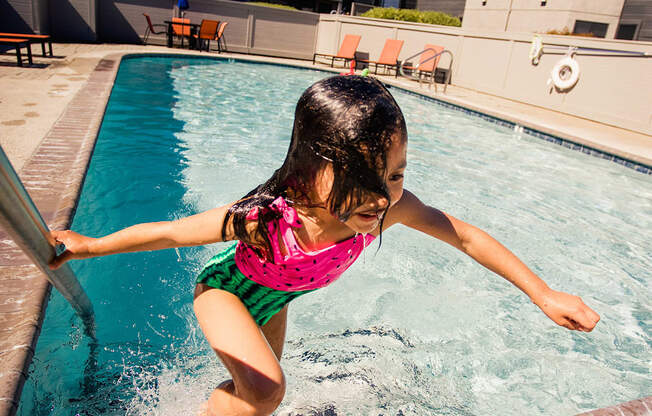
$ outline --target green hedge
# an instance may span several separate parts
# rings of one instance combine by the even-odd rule
[[[286,5],[269,3],[263,2],[249,2],[249,4],[250,4],[267,7],[277,8],[291,10],[297,10],[297,9],[291,6]]]
[[[410,9],[382,8],[374,8],[362,14],[361,16],[366,17],[405,21],[422,23],[460,27],[461,23],[459,19],[450,15],[441,12],[429,11],[421,11]]]

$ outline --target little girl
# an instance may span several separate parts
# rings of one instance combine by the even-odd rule
[[[68,260],[119,253],[199,245],[231,240],[240,240],[211,259],[198,276],[193,306],[199,323],[209,343],[233,377],[220,384],[210,397],[205,410],[207,415],[263,415],[273,413],[285,395],[285,380],[279,362],[284,344],[288,302],[297,297],[328,285],[337,279],[375,238],[382,239],[383,230],[400,223],[441,240],[457,248],[518,287],[554,322],[571,330],[592,331],[600,317],[576,296],[552,290],[512,253],[483,231],[423,203],[402,185],[406,168],[407,131],[404,118],[395,100],[378,80],[355,76],[338,76],[319,81],[305,91],[297,104],[291,141],[284,164],[264,183],[233,203],[176,221],[139,224],[98,239],[83,236],[71,231],[53,231],[53,237],[68,249],[51,263],[54,269]]]

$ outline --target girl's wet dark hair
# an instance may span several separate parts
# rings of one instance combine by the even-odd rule
[[[397,103],[381,82],[373,78],[354,76],[336,76],[316,82],[303,93],[297,104],[290,146],[284,163],[265,183],[261,184],[232,206],[226,214],[221,238],[226,239],[227,224],[231,221],[235,238],[263,250],[261,254],[271,259],[271,245],[265,223],[279,219],[281,214],[267,208],[278,196],[284,196],[290,205],[318,206],[309,199],[310,190],[318,172],[331,163],[334,179],[332,189],[323,207],[344,222],[370,195],[376,194],[390,200],[384,179],[387,152],[395,135],[404,141],[407,135],[404,117]],[[259,208],[258,223],[253,232],[246,227],[248,213],[255,208]],[[382,233],[382,219],[379,227]]]

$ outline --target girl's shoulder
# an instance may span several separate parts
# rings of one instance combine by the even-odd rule
[[[404,223],[408,222],[416,216],[420,216],[426,206],[413,193],[406,189],[404,189],[400,200],[389,209],[385,217],[383,228],[388,228],[398,223]]]

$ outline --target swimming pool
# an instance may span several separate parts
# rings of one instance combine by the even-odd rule
[[[519,255],[553,287],[580,294],[603,318],[593,334],[578,334],[555,328],[520,292],[441,243],[399,227],[388,231],[378,254],[372,249],[332,287],[296,300],[291,307],[284,364],[289,390],[278,414],[519,414],[569,414],[650,394],[649,370],[651,314],[649,303],[652,249],[646,231],[652,228],[652,187],[649,176],[419,99],[392,89],[407,118],[410,140],[406,186],[428,202],[489,231]],[[287,148],[294,105],[303,89],[326,74],[284,67],[224,61],[150,57],[124,60],[106,114],[72,228],[96,236],[136,223],[181,217],[233,200],[267,178],[280,164]],[[199,268],[221,245],[107,257],[72,264],[96,308],[99,344],[91,348],[70,308],[56,292],[52,297],[20,408],[20,415],[120,414],[188,414],[226,375],[206,344],[192,314],[192,283]]]

